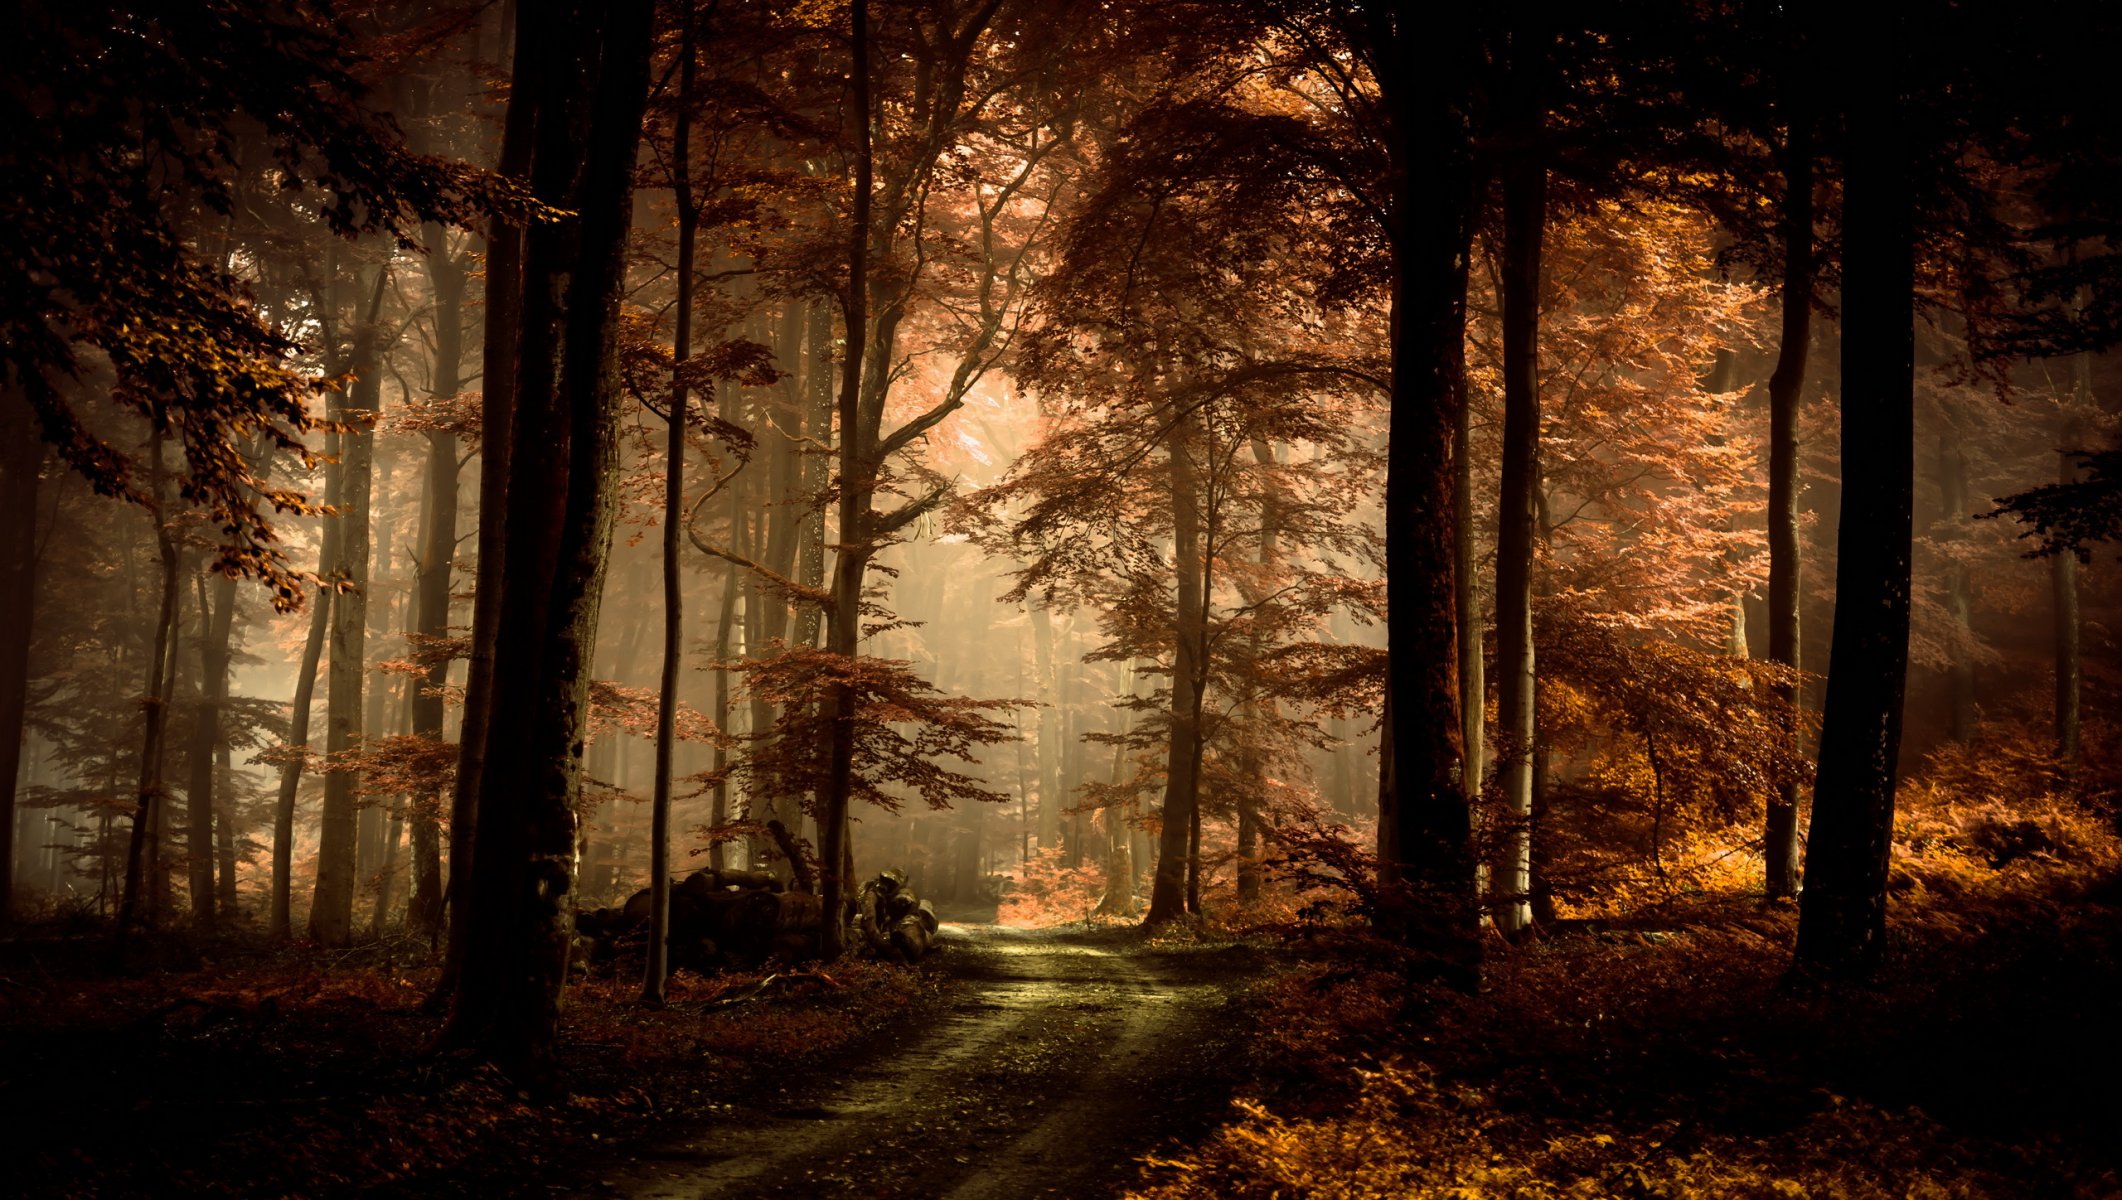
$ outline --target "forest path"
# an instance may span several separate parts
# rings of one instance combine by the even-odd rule
[[[637,1152],[580,1195],[636,1200],[738,1200],[759,1197],[862,1197],[868,1200],[1004,1200],[1040,1196],[1112,1196],[1135,1177],[1134,1157],[1170,1137],[1194,1133],[1223,1115],[1239,1022],[1228,1009],[1231,983],[1258,969],[1250,952],[1154,951],[1115,936],[1040,934],[991,926],[949,925],[940,946],[942,968],[965,983],[948,1012],[847,1070],[791,1078],[770,1104],[733,1107],[725,1119]]]

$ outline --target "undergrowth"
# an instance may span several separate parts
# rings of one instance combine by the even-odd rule
[[[663,1011],[640,1008],[636,978],[589,980],[569,985],[558,1046],[571,1093],[560,1103],[534,1102],[489,1068],[428,1051],[444,1018],[422,1006],[436,979],[434,967],[409,967],[374,947],[350,955],[272,949],[239,940],[185,950],[185,969],[114,977],[34,943],[12,946],[0,975],[0,1108],[12,1114],[4,1136],[10,1194],[65,1196],[167,1195],[520,1194],[534,1191],[674,1117],[698,1117],[752,1089],[770,1088],[783,1071],[839,1056],[889,1023],[914,1019],[936,1002],[942,986],[933,972],[852,960],[831,966],[671,978]]]
[[[1947,761],[1904,790],[1896,834],[1889,964],[1867,985],[1800,983],[1789,976],[1796,910],[1761,904],[1755,882],[1698,875],[1682,888],[1617,898],[1608,915],[1518,948],[1491,942],[1482,993],[1470,995],[1416,982],[1400,952],[1347,925],[1313,929],[1305,963],[1267,987],[1255,1046],[1260,1086],[1204,1144],[1146,1160],[1137,1200],[1241,1200],[1306,1197],[1449,1198],[1673,1197],[2004,1198],[2122,1195],[2122,1158],[2110,1134],[2122,1111],[2111,1084],[2122,1064],[2111,1000],[2122,982],[2122,848],[2107,817],[2078,798],[1968,786]]]

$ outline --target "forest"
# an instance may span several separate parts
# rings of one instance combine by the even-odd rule
[[[0,10],[0,527],[0,1173],[21,1196],[1123,1197],[1144,1200],[1683,1197],[1993,1198],[2122,1196],[2122,740],[2122,111],[2107,80],[2122,10],[1946,0],[1863,7],[1739,0],[1414,5],[1367,0],[16,0]]]

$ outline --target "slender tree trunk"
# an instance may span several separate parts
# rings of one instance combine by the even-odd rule
[[[1102,810],[1109,845],[1106,866],[1106,887],[1097,911],[1099,915],[1134,917],[1137,910],[1134,886],[1135,872],[1132,849],[1134,832],[1128,819],[1133,813],[1133,802],[1108,806]],[[1116,788],[1126,780],[1126,746],[1116,740],[1112,754],[1111,783]],[[1114,734],[1123,739],[1131,729],[1131,710],[1114,704],[1109,709]],[[1132,664],[1127,664],[1123,676],[1125,695],[1134,694],[1134,674]]]
[[[1965,743],[1974,737],[1976,705],[1974,661],[1967,652],[1975,643],[1972,628],[1972,575],[1965,553],[1971,530],[1972,505],[1968,494],[1968,459],[1951,409],[1938,439],[1937,459],[1941,509],[1935,539],[1944,556],[1945,606],[1958,638],[1947,672],[1946,713],[1949,739]]]
[[[1171,483],[1177,599],[1165,794],[1162,803],[1158,861],[1146,923],[1155,926],[1194,910],[1198,903],[1198,885],[1194,870],[1198,833],[1198,783],[1201,698],[1197,691],[1205,673],[1197,657],[1206,620],[1200,491],[1191,442],[1194,419],[1174,419],[1167,447]]]
[[[357,877],[359,773],[343,764],[341,757],[356,751],[363,740],[372,473],[374,436],[369,421],[379,408],[381,382],[378,316],[388,272],[379,266],[372,298],[356,329],[351,365],[356,377],[334,417],[354,423],[341,437],[342,450],[338,556],[331,573],[344,588],[332,605],[327,690],[326,774],[317,877],[309,920],[310,936],[324,946],[342,946],[351,942]]]
[[[214,819],[214,750],[221,737],[221,711],[227,699],[236,580],[226,574],[217,575],[211,599],[203,576],[197,581],[200,633],[198,649],[201,667],[198,710],[195,714],[189,749],[190,771],[187,794],[188,877],[193,925],[206,931],[215,925],[214,850],[211,842]]]
[[[234,797],[230,794],[233,781],[232,752],[229,742],[224,735],[215,747],[217,777],[215,813],[217,864],[218,868],[217,903],[222,916],[238,917],[238,901],[237,862]]]
[[[1027,606],[1033,635],[1034,659],[1040,704],[1037,746],[1038,783],[1040,798],[1038,829],[1039,847],[1042,852],[1060,846],[1065,802],[1060,785],[1060,717],[1052,622],[1048,595],[1028,598]]]
[[[425,640],[448,637],[459,508],[460,469],[458,437],[444,428],[429,431],[421,517],[421,540],[416,572],[417,631]],[[430,285],[434,295],[436,334],[431,400],[444,405],[456,402],[462,392],[465,262],[448,254],[447,231],[437,224],[424,229]],[[444,901],[441,855],[441,795],[432,792],[409,798],[413,884],[407,915],[409,930],[432,939],[443,925]],[[444,737],[446,718],[444,691],[448,682],[449,662],[438,657],[415,683],[411,703],[413,735],[438,741]]]
[[[15,876],[16,795],[24,741],[32,625],[35,612],[37,551],[36,522],[38,484],[44,453],[28,404],[12,391],[0,392],[0,511],[9,515],[0,522],[0,929],[10,924]]]
[[[573,871],[589,677],[611,533],[617,470],[618,383],[614,359],[633,170],[647,91],[653,7],[647,0],[611,0],[600,4],[532,6],[519,16],[517,58],[524,87],[511,101],[535,107],[533,195],[575,215],[531,230],[525,242],[505,550],[497,638],[512,651],[494,660],[490,728],[509,731],[511,753],[486,757],[481,774],[471,884],[463,890],[469,924],[444,1043],[470,1046],[519,1081],[541,1088],[553,1084],[552,1047],[573,928]]]
[[[718,609],[714,650],[716,664],[712,693],[712,716],[716,729],[727,731],[732,711],[728,668],[719,665],[729,662],[733,647],[732,633],[737,617],[737,601],[743,585],[739,567],[733,563],[726,565]],[[730,817],[728,780],[722,776],[728,765],[728,747],[719,740],[714,747],[712,761],[716,779],[712,792],[710,821],[716,828],[726,824]],[[721,871],[725,862],[725,848],[720,842],[710,847],[710,867]],[[785,884],[793,875],[792,864],[777,862],[774,872]],[[751,863],[758,862],[762,851],[755,846],[751,856]],[[738,500],[732,496],[733,529]]]
[[[1842,444],[1847,462],[1862,454],[1865,470],[1845,472],[1839,538],[1835,619],[1797,955],[1801,967],[1833,973],[1863,973],[1877,964],[1884,950],[1887,880],[1905,685],[1910,594],[1913,458],[1913,246],[1907,134],[1899,118],[1894,67],[1850,46],[1849,154],[1845,186],[1843,275]]]
[[[869,317],[868,269],[873,179],[871,74],[867,0],[852,0],[850,12],[854,127],[854,184],[849,236],[849,273],[846,315],[846,349],[838,408],[839,440],[839,539],[833,574],[833,610],[828,614],[827,649],[851,660],[858,648],[861,588],[872,549],[866,544],[863,522],[870,500],[871,465],[866,459],[860,408]],[[847,845],[857,697],[846,685],[834,685],[827,698],[830,719],[826,792],[819,799],[822,919],[820,929],[820,957],[835,961],[843,951],[845,937],[844,900],[849,882],[841,876]]]
[[[672,165],[678,215],[676,318],[666,448],[666,482],[662,532],[663,648],[659,684],[650,839],[651,920],[641,1003],[658,1009],[665,1004],[670,907],[669,836],[677,696],[683,653],[683,630],[680,526],[683,520],[688,390],[683,376],[692,349],[692,317],[697,220],[689,173],[691,102],[695,74],[694,23],[690,9],[685,15],[680,51],[680,85],[676,109]]]
[[[1486,773],[1485,717],[1486,701],[1485,659],[1482,634],[1485,622],[1480,603],[1473,496],[1470,406],[1461,403],[1455,417],[1453,443],[1454,482],[1453,517],[1455,556],[1455,611],[1458,630],[1458,660],[1463,757],[1462,790],[1469,805],[1477,808]],[[1346,756],[1336,757],[1337,772],[1346,773]]]
[[[1509,814],[1502,859],[1495,874],[1494,918],[1505,936],[1521,936],[1530,926],[1533,754],[1536,737],[1532,583],[1538,526],[1540,407],[1537,350],[1542,241],[1545,221],[1546,170],[1528,148],[1506,167],[1503,179],[1502,349],[1505,402],[1496,585],[1498,655],[1499,736],[1506,750],[1501,765],[1501,793]],[[1513,45],[1513,85],[1526,93],[1533,81],[1522,78],[1541,52],[1535,46]],[[1537,109],[1524,125],[1529,140],[1538,136]]]
[[[370,937],[380,939],[385,933],[396,902],[397,878],[401,871],[401,849],[409,813],[416,798],[404,793],[393,798],[379,856],[377,895],[371,918]],[[412,726],[411,710],[422,684],[418,677],[409,677],[403,682],[396,716],[390,720],[390,729],[410,734]],[[418,619],[417,605],[418,595],[409,595],[404,606],[402,627],[409,645]],[[379,713],[374,727],[380,731],[385,726]]]
[[[467,949],[469,888],[494,695],[493,686],[506,551],[506,522],[522,325],[525,227],[496,219],[488,238],[485,297],[486,323],[482,361],[478,557],[464,702],[460,725],[458,763],[451,799],[447,896],[450,920],[444,967],[433,1002],[455,995]],[[511,86],[497,171],[506,178],[527,181],[531,171],[540,91],[521,56],[523,21],[514,21],[517,35],[511,44]],[[504,21],[515,18],[515,4],[504,6]]]
[[[173,683],[172,645],[175,639],[180,597],[178,552],[167,509],[164,457],[165,434],[158,415],[150,449],[150,490],[156,504],[152,511],[161,570],[160,597],[144,703],[145,713],[138,787],[116,933],[120,950],[144,904],[150,924],[156,917],[152,894],[156,887],[158,814],[165,801],[162,778],[164,741]]]
[[[1801,115],[1792,118],[1783,157],[1785,192],[1782,219],[1785,253],[1782,287],[1782,329],[1778,360],[1770,381],[1770,454],[1767,522],[1770,551],[1769,608],[1769,655],[1772,661],[1796,669],[1802,665],[1800,626],[1802,569],[1798,517],[1798,423],[1809,353],[1814,278],[1813,165],[1809,119]],[[1793,897],[1797,892],[1799,784],[1791,780],[1769,798],[1765,828],[1766,893],[1771,900]],[[1796,747],[1800,732],[1799,706],[1803,689],[1795,683],[1778,689],[1791,719],[1786,735]]]
[[[315,597],[310,626],[296,680],[296,689],[291,708],[288,746],[292,756],[282,765],[275,811],[271,904],[269,924],[270,937],[282,940],[291,934],[290,913],[293,829],[298,790],[308,746],[315,680],[330,619],[333,591],[321,587]],[[335,554],[333,524],[327,519],[322,560],[329,563]]]
[[[2065,552],[2050,556],[2055,675],[2054,736],[2058,761],[2067,775],[2076,774],[2081,752],[2081,717],[2080,610],[2077,581],[2079,563],[2075,554]],[[2077,452],[2083,449],[2081,414],[2092,411],[2091,355],[2079,354],[2073,361],[2074,395],[2060,430],[2059,483],[2077,483]]]

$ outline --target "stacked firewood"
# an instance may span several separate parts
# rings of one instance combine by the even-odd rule
[[[876,956],[910,964],[918,961],[930,951],[939,923],[929,901],[919,899],[906,884],[905,876],[897,871],[886,871],[865,883],[853,899],[850,943]]]

